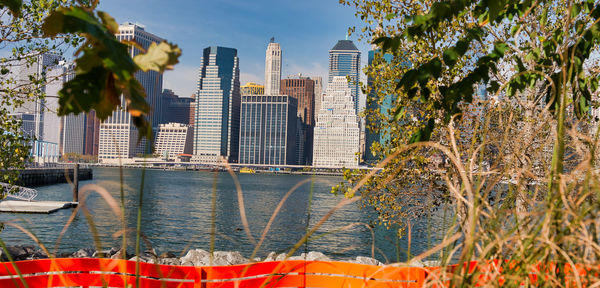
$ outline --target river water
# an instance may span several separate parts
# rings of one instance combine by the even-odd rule
[[[210,249],[213,184],[216,179],[215,251],[239,251],[248,258],[256,245],[249,239],[243,229],[235,183],[228,173],[216,172],[146,170],[141,221],[142,231],[148,243],[160,253],[168,251],[179,254],[193,248]],[[367,226],[375,218],[373,213],[353,203],[336,212],[317,232],[307,245],[303,245],[296,254],[308,251],[320,251],[334,259],[345,259],[360,256],[372,256],[372,245],[375,244],[375,257],[383,262],[405,261],[408,244],[407,237],[398,238],[395,231],[379,226],[373,228],[374,240],[371,231]],[[290,195],[275,219],[257,255],[263,257],[271,251],[286,252],[305,235],[308,221],[311,227],[344,198],[330,194],[331,187],[341,181],[341,177],[315,176],[313,180],[303,185]],[[238,174],[244,197],[245,210],[252,236],[258,240],[279,202],[294,185],[312,176],[300,175]],[[12,221],[24,227],[35,235],[52,251],[63,228],[72,214],[73,209],[64,209],[52,214],[22,214],[0,213],[0,222]],[[120,247],[123,241],[118,232],[123,230],[121,221],[98,193],[91,192],[85,201],[85,206],[90,212],[92,221],[103,247]],[[124,177],[123,189],[128,231],[128,246],[133,247],[142,176],[142,169],[123,169]],[[95,247],[93,233],[88,220],[81,208],[58,245],[59,252],[73,252],[81,248]],[[411,254],[418,254],[437,244],[440,238],[441,214],[415,223],[412,235]],[[118,168],[94,168],[94,180],[80,182],[82,191],[86,184],[96,184],[106,190],[119,204],[121,186]],[[67,183],[36,188],[39,194],[37,200],[72,201],[71,188]],[[9,245],[35,244],[27,235],[13,227],[6,225],[0,236]],[[340,229],[354,223],[360,223],[347,230]],[[311,182],[313,194],[311,199]]]

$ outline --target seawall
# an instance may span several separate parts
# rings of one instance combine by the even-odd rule
[[[31,187],[64,183],[68,183],[67,179],[73,182],[74,168],[29,168],[24,170],[20,171],[19,179],[19,185],[27,187]],[[91,180],[93,177],[93,173],[91,168],[85,168],[79,167],[78,179],[79,181],[86,180]]]

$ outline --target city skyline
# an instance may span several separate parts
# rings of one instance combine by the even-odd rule
[[[328,52],[338,40],[344,39],[350,26],[362,24],[354,15],[354,10],[350,7],[340,5],[337,1],[311,0],[299,3],[288,1],[271,1],[245,2],[225,1],[217,3],[188,1],[181,1],[179,6],[163,2],[150,3],[134,0],[125,2],[109,0],[100,2],[99,9],[107,11],[116,18],[118,23],[132,21],[146,26],[149,31],[153,31],[182,48],[183,54],[178,65],[172,70],[165,73],[164,88],[170,89],[182,97],[190,97],[196,90],[196,78],[203,47],[220,46],[237,48],[240,60],[240,83],[253,82],[264,85],[265,52],[269,39],[273,36],[285,51],[285,59],[282,68],[282,75],[299,74],[320,76],[327,80],[328,74]],[[362,53],[364,57],[371,44],[357,41],[353,34],[350,38]],[[206,17],[198,17],[193,13],[200,13]],[[324,91],[328,81],[324,81]],[[365,58],[361,63],[368,63]],[[367,79],[362,77],[364,83]]]

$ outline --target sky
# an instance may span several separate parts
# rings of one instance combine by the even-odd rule
[[[129,22],[137,23],[145,26],[145,30],[178,45],[183,53],[174,69],[165,73],[162,88],[171,89],[180,96],[188,97],[196,92],[197,73],[203,49],[210,46],[223,46],[237,49],[240,62],[240,83],[253,82],[264,84],[265,51],[271,37],[275,37],[275,41],[281,44],[283,53],[282,78],[299,73],[308,76],[322,76],[326,83],[328,67],[328,53],[338,40],[344,39],[350,26],[362,27],[363,23],[357,18],[353,7],[343,6],[335,0],[172,0],[101,0],[98,9],[107,12],[115,18],[118,23]],[[356,42],[357,34],[349,37],[362,52],[361,65],[366,65],[369,43]]]

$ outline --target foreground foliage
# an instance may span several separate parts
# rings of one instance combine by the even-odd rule
[[[456,217],[455,225],[446,230],[448,239],[457,234],[461,241],[446,241],[435,251],[443,262],[496,259],[509,260],[511,264],[496,274],[489,283],[496,283],[501,276],[511,287],[529,283],[528,271],[540,270],[539,263],[556,265],[542,269],[542,286],[565,286],[574,283],[566,268],[566,264],[590,264],[592,271],[585,280],[577,279],[576,284],[593,283],[600,253],[598,237],[600,230],[600,188],[596,161],[598,141],[597,105],[599,73],[600,12],[598,1],[451,1],[431,2],[355,0],[342,2],[357,6],[358,13],[367,23],[363,36],[379,46],[381,56],[387,52],[395,57],[407,57],[413,66],[407,68],[390,66],[381,61],[367,71],[384,71],[369,88],[378,93],[368,101],[392,97],[392,108],[386,113],[374,111],[386,119],[391,135],[412,119],[417,129],[405,129],[375,149],[385,161],[384,170],[359,191],[368,204],[374,205],[382,220],[390,218],[401,224],[406,218],[393,218],[404,215],[392,212],[414,209],[416,203],[398,200],[411,197],[416,192],[395,184],[405,173],[397,171],[415,171],[416,163],[426,163],[418,181],[444,185],[440,193],[427,187],[418,187],[423,199],[430,197],[437,199],[418,206],[419,211],[430,211],[445,200],[451,203]],[[462,268],[447,275],[453,284],[467,286],[477,281]],[[422,50],[427,59],[419,59],[411,48],[439,33],[447,36],[430,42],[434,49]],[[404,117],[416,107],[427,107],[429,117]],[[489,98],[476,97],[477,86],[485,85]],[[354,184],[364,175],[348,172],[347,178]],[[441,165],[431,165],[436,158],[442,159]],[[453,30],[455,23],[465,23]]]

